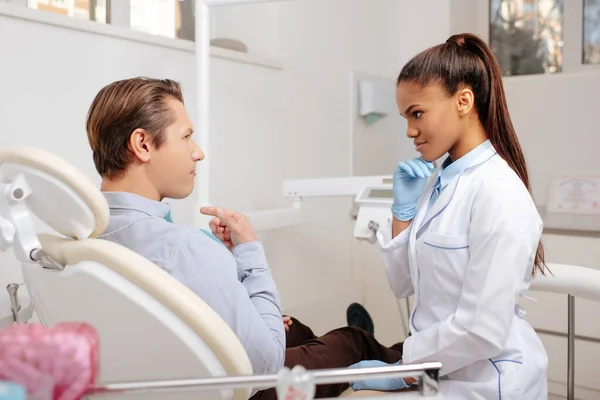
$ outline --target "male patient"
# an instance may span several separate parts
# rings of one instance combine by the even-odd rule
[[[362,360],[380,360],[391,364],[402,358],[401,343],[390,348],[382,347],[372,336],[372,322],[367,312],[360,305],[354,304],[348,309],[349,326],[335,330],[317,339],[308,327],[281,314],[279,294],[269,269],[262,246],[245,216],[225,209],[206,207],[201,212],[214,217],[210,224],[212,233],[173,223],[170,216],[170,206],[161,201],[165,198],[178,199],[187,197],[193,190],[196,165],[205,155],[192,138],[193,128],[186,111],[179,84],[173,81],[144,78],[135,78],[115,82],[103,88],[94,99],[87,116],[86,129],[96,168],[102,178],[102,190],[110,208],[109,225],[101,237],[128,247],[161,267],[193,291],[220,315],[238,337],[249,357],[255,374],[277,373],[283,366],[302,365],[308,369],[347,367]],[[318,386],[316,397],[333,397],[339,395],[348,384]],[[275,390],[256,392],[254,399],[276,399]]]

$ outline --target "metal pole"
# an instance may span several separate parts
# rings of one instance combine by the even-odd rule
[[[575,353],[575,299],[573,295],[568,295],[568,328],[567,337],[568,341],[567,370],[567,400],[575,400],[575,365],[574,361]]]
[[[11,305],[11,309],[13,317],[15,323],[20,323],[19,314],[21,307],[19,303],[18,293],[19,285],[15,283],[10,283],[12,284],[8,284],[6,288],[8,292]]]
[[[279,374],[259,375],[214,377],[195,379],[145,382],[134,382],[99,385],[89,389],[85,395],[95,395],[122,393],[144,393],[162,391],[169,391],[185,389],[192,389],[201,391],[252,388],[260,390],[276,386],[280,380]],[[436,372],[442,367],[441,363],[434,362],[421,364],[355,369],[336,369],[307,371],[314,385],[328,384],[353,381],[357,378],[368,379],[376,378],[413,377],[427,375],[430,380],[438,381]],[[426,388],[431,394],[432,387]]]
[[[198,204],[195,205],[197,210],[202,206],[210,205],[210,166],[211,162],[210,145],[210,137],[211,133],[210,128],[210,14],[209,7],[204,0],[195,0],[195,39],[196,73],[196,100],[197,104],[196,125],[195,134],[197,143],[207,155],[206,159],[198,165],[195,185],[196,197]],[[193,214],[195,221],[194,226],[197,228],[205,226],[209,219],[198,212]]]

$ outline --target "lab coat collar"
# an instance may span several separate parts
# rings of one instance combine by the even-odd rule
[[[112,213],[113,211],[122,210],[136,211],[144,213],[150,216],[166,219],[170,214],[171,208],[169,204],[152,200],[139,195],[127,192],[102,192]]]
[[[463,173],[471,164],[477,160],[479,156],[492,147],[491,143],[488,139],[466,154],[464,156],[453,162],[450,156],[447,157],[440,168],[439,178],[441,190],[443,189],[459,175]]]
[[[446,173],[447,179],[451,178],[450,182],[446,182],[446,186],[429,211],[427,206],[433,190],[435,186],[434,184],[428,185],[419,207],[415,220],[415,226],[418,228],[414,234],[418,234],[431,220],[445,209],[453,197],[461,175],[466,171],[479,165],[489,160],[496,154],[496,150],[488,140],[477,147],[466,155],[460,158],[456,163],[448,164],[446,168],[442,168],[435,179],[439,178],[441,183],[445,171],[451,171]],[[454,164],[456,164],[455,168],[450,169]],[[466,160],[459,163],[462,160]]]

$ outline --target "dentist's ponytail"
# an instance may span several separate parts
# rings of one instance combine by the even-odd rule
[[[464,85],[471,87],[475,96],[475,106],[480,120],[490,141],[498,153],[517,174],[527,189],[531,192],[527,164],[509,114],[503,86],[501,69],[489,46],[478,37],[471,34],[452,35],[445,43],[428,49],[417,55],[405,65],[398,78],[397,83],[408,81],[425,86],[433,82],[441,84],[449,95],[453,95]],[[543,245],[540,241],[536,254],[533,273],[545,274],[545,261]]]

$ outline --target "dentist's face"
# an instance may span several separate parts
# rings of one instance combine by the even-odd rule
[[[460,138],[462,129],[455,96],[450,96],[439,86],[435,84],[424,86],[411,82],[402,82],[398,85],[396,95],[397,105],[400,113],[407,121],[407,137],[413,141],[415,148],[425,160],[430,161],[437,160],[450,150]]]
[[[164,141],[158,149],[154,149],[149,165],[148,176],[162,198],[180,199],[189,196],[193,190],[196,173],[196,163],[204,159],[205,155],[192,138],[193,126],[183,104],[177,100],[172,98],[165,100],[171,109],[175,121],[164,130]]]

